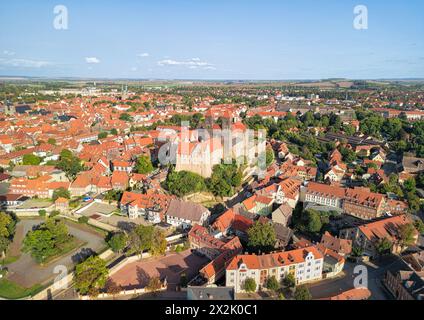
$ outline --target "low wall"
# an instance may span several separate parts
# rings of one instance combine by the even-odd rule
[[[116,227],[90,218],[88,221],[88,224],[110,232],[119,231],[119,228]]]

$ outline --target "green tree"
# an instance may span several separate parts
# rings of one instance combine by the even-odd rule
[[[9,246],[11,241],[8,238],[0,236],[0,258],[4,256]]]
[[[52,197],[53,201],[55,201],[59,198],[71,199],[71,195],[70,192],[66,189],[62,187],[55,190],[54,191]]]
[[[102,132],[98,134],[98,139],[101,140],[99,139],[103,139],[107,138],[108,134],[107,132]]]
[[[267,148],[266,151],[266,166],[268,167],[273,163],[275,159],[275,155],[273,149],[271,148]]]
[[[47,214],[46,210],[42,209],[38,211],[39,216],[41,217],[45,217]]]
[[[35,155],[31,154],[27,154],[23,156],[23,165],[39,165],[41,163],[42,159],[39,157]]]
[[[71,241],[73,240],[73,236],[70,235],[66,226],[62,221],[51,219],[47,219],[44,223],[40,224],[36,229],[28,232],[23,243],[23,252],[29,252],[34,259],[39,263],[43,263],[51,257],[60,254],[65,246]]]
[[[52,138],[49,138],[48,140],[48,144],[52,145],[56,145],[56,139]]]
[[[252,278],[248,278],[244,281],[243,288],[246,292],[251,293],[256,292],[257,285],[255,280]]]
[[[353,246],[352,249],[352,256],[355,257],[360,257],[362,256],[364,251],[361,247],[355,246]]]
[[[138,158],[138,159],[136,167],[136,171],[140,174],[147,174],[151,173],[154,169],[154,168],[150,159],[148,156],[142,156]]]
[[[301,285],[301,286],[296,287],[294,295],[295,300],[310,300],[312,299],[312,295],[310,294],[309,290],[305,285]]]
[[[413,224],[412,223],[408,223],[410,224],[407,224],[400,226],[399,231],[400,241],[402,246],[410,246],[414,244],[415,242],[416,230]]]
[[[272,225],[268,223],[256,222],[247,230],[248,236],[248,247],[256,252],[268,252],[273,250],[276,242],[276,236],[275,231]]]
[[[94,297],[99,294],[100,290],[104,288],[108,279],[108,270],[106,266],[106,262],[98,256],[91,256],[81,263],[76,266],[74,281],[75,281],[75,287],[81,295],[89,295]]]
[[[295,278],[293,274],[289,273],[283,280],[283,284],[287,287],[292,288],[294,288],[296,284],[296,282]]]
[[[86,216],[82,216],[78,218],[78,223],[83,224],[87,224],[89,222],[89,218]]]
[[[127,122],[133,122],[134,120],[132,116],[127,113],[122,113],[119,118],[121,120]]]
[[[386,238],[384,238],[379,241],[378,242],[376,246],[377,251],[380,255],[384,255],[388,253],[391,249],[393,245],[391,241]]]
[[[71,179],[72,180],[74,180],[78,173],[82,171],[83,170],[83,166],[81,164],[81,160],[77,157],[73,155],[71,151],[65,149],[61,151],[60,158],[60,159],[57,164],[57,167],[66,173],[67,177]]]
[[[242,180],[242,173],[240,169],[234,161],[232,164],[223,164],[214,166],[213,171],[211,178],[207,180],[207,184],[208,188],[215,196],[226,197],[232,196],[234,193],[236,188],[240,187]]]
[[[276,278],[275,276],[271,276],[273,277],[269,277],[266,282],[265,287],[270,290],[276,292],[281,288],[280,284]]]
[[[320,214],[312,210],[308,210],[307,213],[308,218],[307,230],[312,233],[319,233],[322,228],[322,224]]]
[[[108,241],[108,244],[112,250],[113,251],[117,253],[121,253],[125,248],[127,244],[128,238],[126,234],[122,232],[120,232],[112,235]]]
[[[0,237],[8,238],[11,234],[11,232],[10,227],[13,221],[12,217],[8,214],[3,212],[0,212]]]
[[[182,197],[189,194],[205,191],[207,189],[204,178],[194,173],[185,171],[175,172],[172,170],[169,171],[165,186],[169,192],[179,197]]]
[[[140,225],[133,229],[130,233],[128,237],[128,254],[141,254],[146,251],[148,251],[153,255],[157,255],[164,254],[167,246],[166,237],[165,233],[159,229],[153,226],[146,226]]]
[[[113,128],[114,129],[111,129],[110,133],[115,136],[119,134],[118,133],[117,129]]]
[[[166,233],[161,230],[157,228],[155,228],[152,235],[152,244],[150,250],[151,255],[155,256],[156,255],[161,255],[165,254],[167,248]]]
[[[416,182],[414,178],[410,178],[405,181],[403,186],[406,192],[409,193],[414,193],[415,195],[416,189]]]
[[[420,234],[424,234],[424,222],[421,220],[417,220],[414,222],[414,226]]]

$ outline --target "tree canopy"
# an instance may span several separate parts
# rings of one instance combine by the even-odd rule
[[[55,202],[58,198],[62,198],[69,199],[71,198],[71,196],[70,192],[66,189],[62,187],[55,190],[54,190],[52,198]]]
[[[128,237],[128,254],[137,254],[141,255],[143,252],[147,251],[154,255],[160,255],[165,253],[167,245],[166,237],[163,231],[153,226],[147,226],[139,225],[131,231]]]
[[[113,251],[117,253],[119,253],[123,251],[127,245],[128,237],[125,233],[121,232],[120,232],[112,235],[108,241],[108,244],[112,250]]]
[[[310,294],[309,290],[305,285],[301,285],[301,286],[296,287],[294,295],[295,300],[310,300],[312,299],[312,295]]]
[[[258,221],[253,224],[247,231],[248,235],[248,247],[255,252],[269,252],[273,250],[276,242],[276,236],[275,231],[272,225],[268,223],[263,223]]]
[[[248,278],[244,281],[243,288],[246,292],[250,292],[251,293],[256,291],[257,286],[256,281],[252,278]]]
[[[22,161],[23,165],[39,165],[41,163],[42,159],[39,157],[33,154],[27,154],[23,156],[23,160]]]
[[[151,173],[154,169],[150,157],[143,155],[138,158],[136,168],[137,173],[142,174],[147,174]]]
[[[107,268],[106,263],[104,260],[97,256],[91,256],[81,263],[76,266],[74,281],[75,279],[75,287],[79,293],[83,295],[96,296],[99,294],[100,290],[104,288],[107,282],[109,272]]]
[[[60,159],[57,164],[57,167],[66,173],[67,176],[73,180],[77,175],[77,174],[83,170],[83,166],[81,164],[81,160],[72,153],[71,151],[65,149],[61,151],[60,158]]]
[[[165,185],[168,191],[177,196],[180,197],[193,193],[200,192],[207,190],[207,188],[204,180],[201,176],[191,172],[185,171],[176,172],[170,169]]]
[[[36,229],[28,232],[23,243],[23,252],[29,252],[34,259],[39,263],[43,263],[51,257],[60,254],[69,242],[73,240],[73,236],[69,234],[68,229],[65,224],[61,221],[53,219],[47,219],[45,223],[40,224]]]
[[[237,188],[241,186],[243,176],[241,170],[234,161],[232,164],[223,164],[214,166],[213,171],[211,178],[207,180],[207,185],[209,190],[216,196],[224,197],[228,197],[234,195],[236,187]]]

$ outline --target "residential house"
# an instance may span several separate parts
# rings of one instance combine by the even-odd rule
[[[19,206],[29,199],[28,197],[20,194],[7,194],[5,195],[1,195],[0,198],[0,208],[4,210]]]
[[[418,174],[424,171],[424,158],[420,158],[408,156],[404,156],[402,162],[403,172],[411,174]]]
[[[208,220],[210,216],[209,210],[201,205],[189,202],[185,202],[181,200],[177,199],[173,199],[170,203],[168,209],[166,213],[166,223],[167,223],[175,227],[180,227],[186,229],[192,226],[197,225],[204,225]]]
[[[418,300],[420,301],[424,300],[424,271],[420,271],[414,270],[414,268],[403,260],[399,259],[386,270],[385,275],[383,280],[383,284],[396,300]]]
[[[343,239],[336,237],[332,236],[327,230],[322,237],[321,240],[321,245],[336,252],[337,253],[341,256],[347,256],[351,254],[352,250],[352,240]]]
[[[287,204],[282,204],[282,205],[278,207],[275,211],[272,212],[272,221],[275,223],[282,224],[280,225],[286,226],[290,225],[293,212],[293,209]]]
[[[371,192],[370,189],[358,187],[352,189],[336,186],[310,182],[304,190],[305,196],[305,203],[311,203],[321,205],[329,208],[329,210],[337,210],[356,217],[366,220],[374,219],[381,216],[385,213],[386,203],[386,197],[381,194]]]
[[[165,214],[173,197],[165,195],[157,194],[145,194],[130,192],[124,192],[124,193],[120,201],[120,208],[123,213],[128,215],[129,219],[135,219],[141,217],[145,217],[145,219],[152,223],[156,224],[165,221]]]
[[[238,237],[236,236],[229,239],[223,240],[218,239],[211,235],[206,228],[200,225],[195,225],[188,234],[188,237],[191,249],[195,250],[212,261],[209,263],[199,271],[200,275],[206,280],[207,284],[212,284],[221,279],[225,274],[225,268],[229,261],[236,255],[242,252],[243,248]]]
[[[268,278],[274,276],[278,281],[282,281],[288,274],[292,274],[295,278],[297,284],[301,284],[316,281],[322,279],[323,263],[324,258],[317,248],[312,246],[305,248],[282,252],[260,255],[238,255],[232,259],[226,269],[226,286],[235,288],[236,293],[244,292],[244,286],[246,279],[250,278],[254,279],[257,285],[257,290],[263,289]]]
[[[390,241],[392,245],[391,252],[394,254],[398,254],[407,248],[402,244],[400,232],[401,225],[411,224],[411,220],[405,215],[401,215],[399,216],[385,218],[375,221],[363,224],[357,227],[344,229],[339,232],[340,238],[345,239],[352,240],[352,246],[362,248],[364,255],[374,258],[379,255],[378,248],[378,244],[384,239]],[[415,237],[415,243],[418,239],[417,231]]]
[[[253,196],[249,198],[242,202],[242,204],[245,210],[256,215],[269,216],[272,212],[272,207],[274,202],[274,198],[257,195],[253,195]]]

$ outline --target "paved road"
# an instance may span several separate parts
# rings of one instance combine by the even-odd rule
[[[24,287],[29,288],[37,284],[44,284],[46,283],[58,275],[54,273],[55,266],[63,265],[70,269],[79,261],[92,250],[95,251],[99,251],[105,247],[105,243],[103,237],[88,229],[83,226],[79,226],[75,224],[68,224],[69,233],[86,243],[84,246],[60,259],[57,260],[46,266],[39,266],[28,253],[23,253],[17,262],[7,265],[8,271],[9,269],[8,279]],[[35,226],[44,221],[40,219],[36,219],[32,220],[22,220],[17,226],[19,233],[24,235]],[[24,237],[19,237],[15,239],[14,246],[21,246]]]
[[[344,277],[322,281],[316,284],[313,284],[308,286],[313,297],[315,299],[325,298],[337,295],[343,292],[354,288],[354,279],[359,274],[354,274],[354,266],[361,265],[348,262],[346,262],[344,271],[345,275]],[[379,261],[375,264],[371,263],[361,263],[367,267],[368,275],[368,289],[372,292],[371,300],[391,300],[392,298],[382,284],[381,280],[383,279],[386,271],[390,266],[398,260],[398,258],[393,256],[389,257],[386,257]]]

